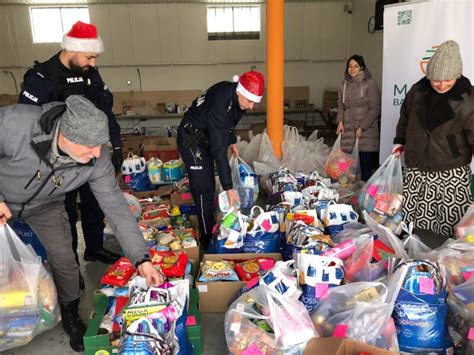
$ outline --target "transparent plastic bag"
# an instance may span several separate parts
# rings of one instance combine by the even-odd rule
[[[280,166],[280,162],[276,157],[274,153],[272,144],[268,135],[265,131],[262,135],[262,137],[258,155],[258,161],[266,164],[273,167],[277,168]]]
[[[331,178],[331,180],[345,186],[353,184],[359,180],[360,178],[359,145],[358,139],[356,139],[352,154],[348,154],[342,151],[341,146],[341,139],[342,135],[340,134],[336,140],[329,156],[327,160],[325,168],[327,176]]]
[[[391,316],[397,296],[406,273],[406,267],[402,267],[384,283],[378,282],[358,282],[329,289],[324,298],[318,305],[312,316],[317,332],[323,337],[341,336],[392,351],[398,352],[398,344],[396,330]]]
[[[357,249],[354,254],[345,260],[344,264],[345,276],[345,280],[350,282],[365,281],[374,281],[386,276],[385,260],[380,260],[374,263],[372,261],[374,257],[374,239],[372,235],[366,234],[368,235],[362,235],[356,240]]]
[[[230,306],[225,316],[225,334],[229,351],[233,354],[241,354],[254,348],[262,354],[283,354],[285,349],[295,350],[295,348],[304,346],[312,337],[318,336],[304,306],[298,301],[290,298],[286,298],[269,290],[266,286],[259,286],[242,295]]]
[[[0,255],[0,352],[8,349],[27,344],[35,336],[55,326],[59,320],[59,313],[56,290],[52,278],[42,265],[41,260],[30,246],[25,245],[8,224],[0,227],[0,247],[2,251]]]
[[[254,171],[242,158],[235,156],[231,158],[230,164],[234,188],[238,191],[241,203],[240,208],[244,210],[248,210],[251,209],[258,197],[259,191],[259,187],[258,180],[257,176]]]
[[[392,154],[386,160],[372,176],[362,188],[358,197],[358,201],[360,209],[367,212],[376,222],[389,228],[396,234],[400,234],[401,230],[402,214],[402,209],[404,201],[403,194],[403,185],[402,164],[399,156]]]
[[[468,238],[472,244],[474,242],[474,204],[471,205],[465,214],[459,222],[455,227],[455,236],[457,239],[461,239]]]
[[[259,155],[260,147],[263,135],[264,134],[257,134],[256,136],[251,139],[249,143],[245,148],[245,149],[241,154],[242,159],[252,165],[254,164],[254,162],[259,160]]]

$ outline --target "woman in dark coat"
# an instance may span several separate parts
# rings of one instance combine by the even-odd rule
[[[470,182],[471,178],[470,162],[471,164],[474,142],[474,100],[470,81],[462,75],[462,63],[458,44],[453,41],[446,41],[437,50],[428,63],[425,77],[412,86],[403,103],[396,131],[394,153],[404,151],[406,168],[404,172],[404,221],[414,222],[415,228],[428,230],[447,236],[453,236],[453,229],[467,210],[471,202]]]
[[[363,181],[367,181],[379,164],[379,129],[378,125],[381,104],[380,91],[377,86],[365,64],[363,56],[358,55],[354,55],[347,60],[345,75],[345,79],[340,86],[338,98],[338,121],[337,134],[343,133],[341,140],[341,149],[347,153],[351,153],[355,143],[355,139],[359,137],[359,153],[361,169],[361,177]]]

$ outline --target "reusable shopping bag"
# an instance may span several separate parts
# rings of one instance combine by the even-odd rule
[[[250,228],[245,235],[242,250],[245,253],[274,253],[279,252],[280,246],[280,224],[277,212],[274,211],[266,212],[259,206],[254,206],[251,210],[247,223],[249,224]],[[258,214],[255,213],[259,210]]]

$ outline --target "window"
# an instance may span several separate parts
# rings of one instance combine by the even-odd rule
[[[89,23],[89,11],[87,7],[32,7],[30,10],[31,27],[33,36],[33,43],[61,43],[63,34],[69,30],[75,22],[80,21],[87,23]]]
[[[208,40],[249,39],[259,39],[260,31],[260,6],[227,6],[217,7],[211,6],[207,8],[207,20]]]

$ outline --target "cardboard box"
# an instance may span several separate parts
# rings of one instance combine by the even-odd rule
[[[358,355],[362,352],[368,353],[371,355],[382,355],[397,354],[396,352],[392,352],[379,348],[355,341],[350,339],[338,338],[313,338],[307,345],[304,351],[303,355],[321,354],[342,355]]]
[[[165,162],[174,159],[179,159],[179,154],[177,148],[176,137],[145,137],[143,143],[143,155],[147,161],[150,157],[155,157]]]
[[[199,264],[200,258],[199,233],[196,230],[192,228],[187,228],[189,229],[182,229],[172,230],[172,232],[181,233],[192,232],[192,235],[194,239],[196,239],[197,243],[198,243],[196,247],[186,248],[180,249],[174,251],[184,251],[187,255],[188,259],[191,260],[195,261]],[[197,272],[196,274],[192,276],[196,278]]]
[[[165,197],[170,195],[172,191],[174,185],[170,184],[169,185],[165,185],[160,187],[156,190],[152,190],[139,192],[133,192],[133,195],[139,199],[149,198],[158,197],[162,199]]]
[[[222,312],[226,312],[230,303],[234,298],[238,291],[246,285],[246,281],[227,281],[205,282],[200,282],[199,279],[201,273],[200,269],[196,283],[196,287],[199,291],[200,295],[199,307],[201,312],[205,313]],[[213,261],[226,260],[247,260],[260,257],[265,257],[272,258],[276,260],[281,260],[281,254],[277,253],[268,253],[256,254],[244,253],[242,254],[205,254],[202,260],[203,262],[207,260]]]
[[[142,136],[127,135],[123,135],[125,136],[121,136],[123,144],[123,149],[122,147],[123,155],[124,159],[126,159],[130,153],[135,154],[133,155],[142,156],[143,138]]]
[[[170,199],[171,205],[193,205],[194,203],[191,192],[186,192],[182,193],[173,193],[170,195]]]

